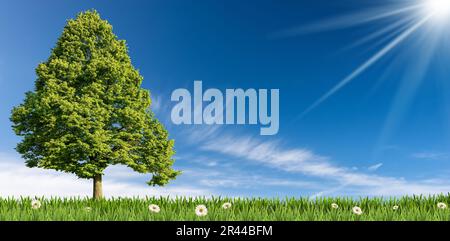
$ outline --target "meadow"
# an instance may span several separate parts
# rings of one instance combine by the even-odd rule
[[[231,220],[284,221],[312,221],[335,220],[339,221],[350,220],[386,221],[391,220],[397,221],[406,220],[427,220],[436,221],[441,220],[450,221],[450,212],[446,205],[450,203],[450,195],[438,195],[434,196],[415,196],[396,198],[318,198],[313,200],[306,198],[237,198],[231,199],[218,197],[214,198],[125,198],[116,198],[97,200],[93,200],[89,198],[0,198],[0,220],[7,221],[61,220],[66,221],[98,221],[102,220],[115,221],[127,220],[132,221],[171,220]],[[201,213],[199,213],[199,205],[204,205],[205,210],[200,209]],[[355,210],[355,206],[361,209]]]

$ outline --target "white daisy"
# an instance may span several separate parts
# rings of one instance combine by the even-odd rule
[[[41,202],[39,201],[40,200],[34,199],[31,201],[31,205],[32,209],[39,209],[41,206]]]
[[[447,205],[445,203],[441,202],[440,201],[437,205],[438,208],[441,209],[446,209],[447,207]]]
[[[333,209],[338,209],[339,208],[338,204],[334,203],[332,203],[331,206]]]
[[[196,215],[199,216],[206,216],[208,211],[207,210],[206,206],[204,205],[198,205],[195,210]]]
[[[352,208],[353,213],[357,215],[361,215],[363,213],[360,207],[356,206]]]
[[[232,204],[228,202],[227,202],[223,204],[222,207],[223,209],[227,209],[231,208]]]
[[[394,211],[399,209],[399,206],[398,205],[394,205],[392,208]]]
[[[150,212],[159,213],[160,211],[160,207],[158,205],[154,204],[150,204],[148,207],[148,208]]]

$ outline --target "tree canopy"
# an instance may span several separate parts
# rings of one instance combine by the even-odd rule
[[[26,166],[52,169],[75,174],[79,177],[88,179],[103,175],[104,170],[110,165],[123,164],[140,173],[150,173],[153,177],[148,181],[148,185],[165,185],[180,173],[171,168],[174,162],[172,158],[174,141],[169,139],[167,131],[150,110],[151,100],[149,91],[141,88],[143,78],[131,63],[126,42],[118,39],[109,23],[101,18],[96,10],[82,12],[74,19],[69,20],[51,53],[50,57],[36,68],[37,77],[34,90],[26,93],[25,101],[13,109],[11,119],[15,133],[23,138],[16,148],[26,161]]]

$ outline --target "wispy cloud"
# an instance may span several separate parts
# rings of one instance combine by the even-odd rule
[[[151,102],[151,107],[152,111],[157,113],[158,112],[160,111],[163,104],[162,97],[159,95],[152,94],[151,96],[152,104]]]
[[[368,170],[373,172],[374,171],[378,170],[382,165],[383,167],[383,163],[379,163],[372,165],[368,167]]]
[[[412,154],[412,157],[417,159],[434,160],[447,160],[450,158],[450,154],[449,153],[435,152],[420,152]]]
[[[247,160],[257,162],[270,167],[293,173],[299,173],[308,176],[334,181],[347,188],[358,188],[357,192],[362,195],[393,195],[416,194],[427,194],[444,193],[450,190],[450,184],[446,181],[442,181],[440,185],[432,185],[424,181],[407,181],[402,178],[382,176],[360,172],[333,164],[328,158],[317,154],[309,150],[301,148],[288,149],[280,147],[277,142],[270,141],[262,142],[252,138],[224,137],[217,141],[205,143],[203,149],[237,157]]]
[[[189,126],[182,127],[184,128],[176,135],[185,140],[186,140],[186,143],[200,143],[209,140],[214,140],[219,136],[222,126],[220,125],[189,125]]]
[[[259,189],[265,187],[283,187],[309,189],[316,189],[322,187],[319,183],[308,181],[294,180],[287,178],[282,178],[270,177],[259,174],[255,174],[241,171],[233,168],[228,168],[220,171],[216,170],[201,168],[195,169],[188,169],[184,171],[184,174],[197,181],[200,185],[211,188],[218,189],[225,189],[236,188],[241,190],[246,189]]]

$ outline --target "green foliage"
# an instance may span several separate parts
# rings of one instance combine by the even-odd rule
[[[37,167],[56,170],[75,174],[81,178],[92,178],[97,175],[101,175],[108,165],[123,164],[140,173],[152,173],[152,178],[148,183],[152,185],[163,185],[177,176],[178,172],[171,169],[174,161],[172,158],[174,141],[168,138],[168,133],[150,110],[150,92],[141,88],[143,78],[131,63],[125,41],[117,39],[110,24],[101,18],[96,11],[87,11],[68,21],[61,36],[47,61],[38,65],[36,70],[37,78],[34,91],[26,93],[25,102],[13,109],[11,119],[15,133],[24,138],[17,146],[17,151],[22,154],[28,167]]]
[[[95,201],[88,198],[83,199],[75,198],[63,198],[39,199],[43,205],[38,209],[31,209],[31,198],[15,199],[0,199],[0,220],[92,220],[96,221],[103,220],[119,221],[124,220],[190,220],[197,221],[201,220],[224,221],[320,221],[328,220],[343,221],[417,221],[422,220],[439,221],[450,221],[450,209],[439,209],[436,204],[441,201],[450,205],[450,195],[439,195],[427,197],[419,196],[396,198],[363,198],[359,199],[341,198],[322,198],[314,200],[303,198],[270,199],[258,198],[240,199],[218,198],[178,198],[174,199],[164,198],[126,198],[104,199]],[[195,207],[200,204],[206,205],[208,212],[207,216],[199,217],[194,213]],[[148,210],[148,204],[157,204],[160,208],[160,213],[153,213]],[[363,214],[356,215],[351,211],[354,205],[361,207]],[[232,207],[228,209],[222,209],[223,202],[232,202]],[[339,208],[334,210],[331,206],[332,202],[338,204]],[[394,205],[400,206],[397,210],[393,210]]]

